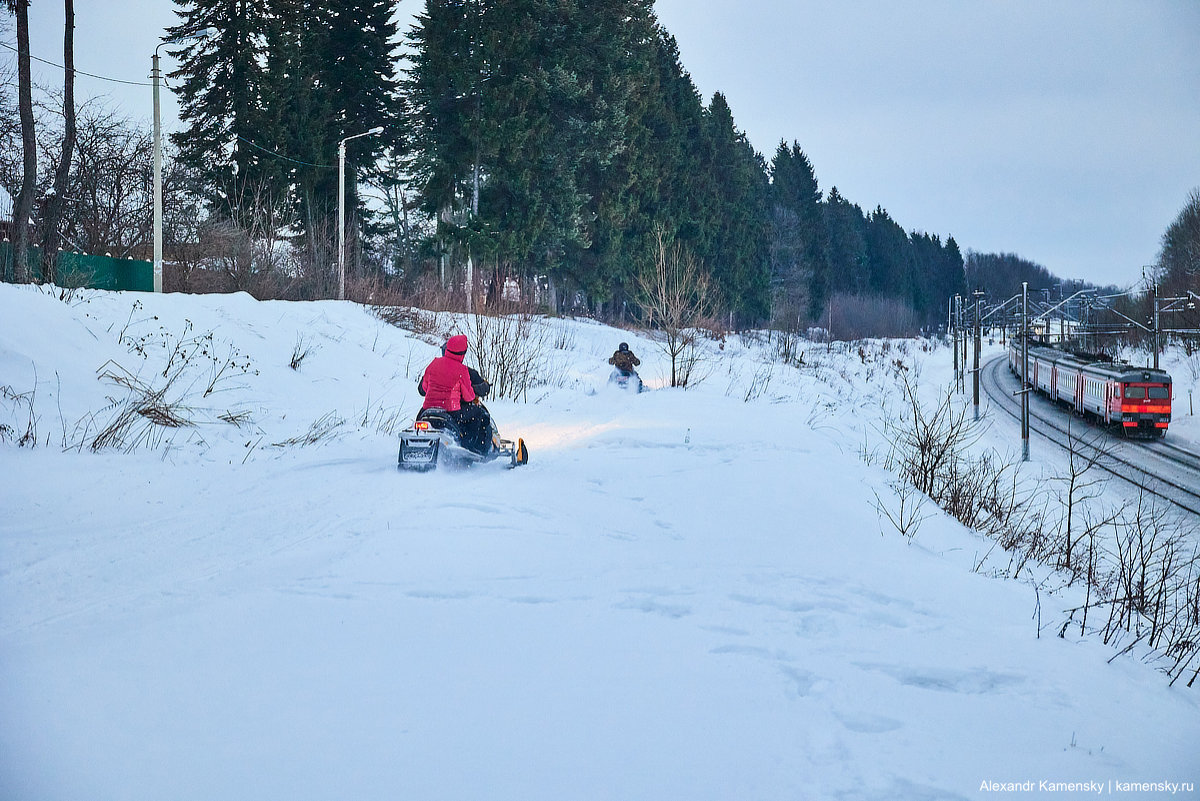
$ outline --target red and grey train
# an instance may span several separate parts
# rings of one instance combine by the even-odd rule
[[[1030,345],[1029,350],[1029,384],[1053,401],[1069,405],[1080,415],[1094,418],[1106,424],[1120,427],[1125,432],[1153,436],[1164,436],[1170,422],[1172,389],[1171,376],[1163,370],[1087,360],[1054,348]],[[1023,361],[1020,343],[1014,340],[1009,349],[1009,367],[1018,376],[1022,374]]]

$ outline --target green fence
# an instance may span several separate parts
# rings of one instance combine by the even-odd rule
[[[82,287],[111,290],[140,291],[153,292],[153,265],[149,261],[82,254],[60,251],[56,261],[56,284],[65,287]],[[14,250],[12,242],[0,240],[0,263],[3,267],[3,276],[11,276]],[[29,248],[29,265],[35,279],[42,280],[41,251],[37,246]]]

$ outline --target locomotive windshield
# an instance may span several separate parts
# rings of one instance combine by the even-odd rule
[[[1149,398],[1154,399],[1169,399],[1170,395],[1169,388],[1162,386],[1158,386],[1154,387],[1149,387],[1148,391],[1149,393]]]
[[[1146,398],[1146,388],[1138,386],[1127,386],[1125,389],[1125,398],[1130,399],[1142,399]]]

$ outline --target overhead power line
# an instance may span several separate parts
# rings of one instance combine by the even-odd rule
[[[296,159],[289,157],[263,147],[237,134],[238,139],[255,148],[280,159],[305,166],[329,169],[335,169],[338,165],[317,164]],[[110,82],[130,85],[145,86],[152,86],[152,82],[141,82],[118,79],[86,72],[77,68],[73,71],[78,74]],[[64,65],[31,55],[31,59],[62,69],[66,69]],[[14,52],[18,52],[16,48],[6,42],[0,42],[0,46]]]
[[[261,146],[242,136],[235,134],[238,139],[258,149],[278,158],[301,165],[322,168],[334,169],[338,165],[317,164],[303,161],[288,157]]]
[[[91,73],[76,68],[72,71],[79,75],[83,75],[105,81],[129,85],[144,86],[152,86],[151,82],[143,82],[123,80]],[[30,55],[31,59],[65,70],[65,66],[36,56]],[[16,48],[4,42],[0,42],[0,46],[14,52],[18,52]]]

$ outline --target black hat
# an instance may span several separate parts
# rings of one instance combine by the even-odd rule
[[[619,346],[618,350],[622,352],[628,351],[629,347],[627,343],[621,342]]]

